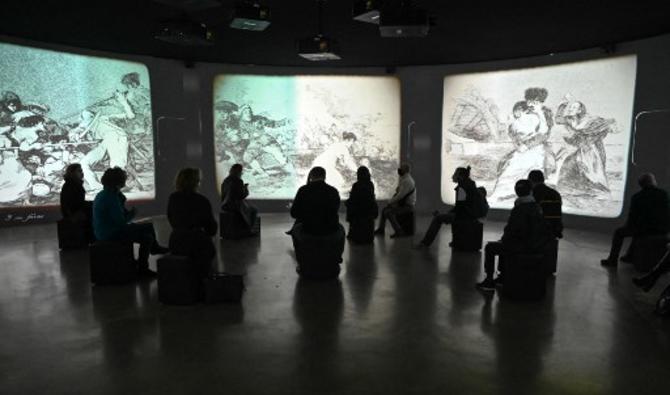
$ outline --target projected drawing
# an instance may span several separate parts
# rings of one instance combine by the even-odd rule
[[[1,59],[0,90],[5,89],[0,98],[0,207],[45,206],[58,204],[63,172],[68,163],[78,162],[82,164],[87,192],[91,197],[102,188],[99,178],[106,168],[116,166],[126,169],[129,175],[128,185],[124,191],[129,199],[154,198],[154,167],[152,122],[148,75],[145,67],[138,64],[41,50],[4,44],[0,44]]]
[[[576,214],[609,217],[618,216],[621,209],[626,172],[635,79],[635,56],[611,59],[539,68],[452,76],[446,77],[444,82],[445,100],[443,112],[442,197],[445,202],[453,204],[453,186],[449,178],[457,166],[471,165],[474,179],[488,190],[490,203],[493,208],[511,208],[515,197],[513,186],[518,179],[525,178],[531,169],[543,170],[548,184],[556,187],[564,195],[564,212]],[[618,133],[625,129],[628,133]]]
[[[261,199],[291,199],[297,188],[305,182],[307,173],[314,165],[324,167],[327,172],[327,182],[337,188],[344,198],[355,180],[358,166],[365,165],[369,167],[377,186],[377,195],[384,198],[392,195],[396,180],[394,176],[399,154],[399,93],[396,79],[384,77],[319,77],[303,76],[291,77],[233,75],[218,77],[215,83],[215,101],[214,105],[217,175],[221,181],[233,163],[243,163],[246,168],[245,180],[249,180],[252,198]]]

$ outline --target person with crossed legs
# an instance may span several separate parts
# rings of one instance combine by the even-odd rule
[[[386,206],[382,211],[378,228],[374,231],[376,235],[384,235],[385,231],[386,221],[389,221],[395,232],[391,237],[392,238],[407,236],[396,219],[398,215],[414,211],[416,200],[416,189],[414,180],[411,175],[411,166],[405,162],[399,167],[398,172],[399,177],[398,186],[395,193]]]

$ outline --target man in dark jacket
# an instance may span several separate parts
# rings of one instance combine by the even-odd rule
[[[320,167],[315,167],[310,172],[310,179],[308,184],[300,187],[293,202],[290,214],[297,221],[291,233],[298,262],[298,272],[304,276],[322,279],[336,277],[339,272],[339,265],[342,261],[341,255],[344,249],[345,234],[344,229],[339,222],[338,212],[340,204],[340,198],[337,189],[325,183],[326,175],[326,170]]]
[[[528,174],[528,179],[532,186],[532,194],[537,204],[541,207],[544,219],[555,238],[562,238],[563,225],[562,220],[562,198],[559,192],[552,188],[546,185],[543,172],[539,170],[533,170]]]
[[[248,185],[244,183],[241,177],[243,172],[243,166],[240,164],[234,164],[229,171],[229,175],[223,180],[221,187],[222,204],[221,207],[222,211],[229,211],[239,213],[249,230],[254,226],[258,212],[256,208],[252,206],[245,200],[249,196]]]
[[[632,196],[631,203],[627,220],[623,227],[618,228],[614,233],[612,243],[611,250],[608,258],[601,260],[602,266],[616,267],[617,265],[624,238],[627,237],[633,237],[633,243],[632,248],[634,248],[635,237],[641,236],[658,235],[666,234],[670,229],[670,208],[668,196],[666,191],[657,187],[655,176],[649,172],[640,176],[638,180],[641,190]]]
[[[495,290],[494,272],[495,268],[495,255],[518,253],[532,253],[544,251],[550,239],[550,232],[544,221],[540,207],[531,194],[531,183],[527,180],[518,180],[515,185],[515,190],[517,197],[500,241],[486,243],[485,252],[485,260],[484,264],[486,277],[483,281],[477,284],[477,288],[488,291]]]
[[[457,184],[455,191],[456,196],[454,208],[447,213],[441,214],[437,211],[433,214],[433,218],[429,227],[423,239],[413,248],[418,249],[429,247],[436,237],[442,224],[450,224],[456,221],[477,221],[477,217],[475,207],[476,202],[475,197],[479,192],[475,183],[470,177],[470,166],[466,168],[462,167],[458,167],[452,176],[452,181]]]

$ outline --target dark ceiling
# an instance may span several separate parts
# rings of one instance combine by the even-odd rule
[[[105,51],[189,60],[240,64],[332,66],[379,66],[462,63],[514,58],[590,48],[657,35],[670,32],[670,17],[657,4],[626,0],[618,1],[535,1],[531,3],[498,1],[492,3],[466,0],[416,1],[418,5],[429,10],[437,19],[427,38],[380,38],[377,26],[352,20],[351,12],[352,0],[331,0],[326,2],[324,13],[325,34],[340,41],[342,60],[316,64],[296,56],[295,39],[316,34],[316,0],[266,0],[273,13],[272,25],[264,32],[239,31],[227,27],[233,2],[224,0],[214,7],[186,12],[193,20],[206,23],[216,34],[216,45],[208,47],[185,47],[163,43],[152,38],[160,21],[182,15],[185,11],[150,0],[89,0],[85,1],[11,0],[3,2],[0,18],[0,34]]]

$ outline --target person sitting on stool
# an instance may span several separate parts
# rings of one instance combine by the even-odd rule
[[[670,271],[670,243],[666,245],[666,252],[656,265],[648,273],[641,277],[637,278],[633,278],[633,283],[637,286],[642,289],[646,292],[649,292],[654,286],[660,277],[667,272]]]
[[[213,216],[211,205],[207,198],[198,192],[201,178],[199,169],[193,168],[185,168],[179,171],[175,181],[176,191],[170,195],[168,204],[167,215],[172,231],[169,241],[169,250],[176,255],[189,256],[199,267],[199,273],[205,277],[209,272],[212,260],[216,254],[216,250],[212,240],[217,231],[217,224]]]
[[[224,211],[236,212],[240,214],[247,225],[249,230],[253,228],[259,211],[245,200],[249,196],[248,184],[244,183],[241,177],[243,172],[243,166],[240,164],[235,164],[229,169],[229,174],[222,183],[221,188],[222,203],[221,208]]]
[[[457,184],[455,189],[456,197],[455,207],[447,213],[441,214],[436,210],[433,214],[433,218],[427,231],[420,243],[415,246],[417,249],[429,247],[436,237],[442,224],[450,224],[456,221],[477,221],[474,207],[476,194],[481,194],[475,183],[470,177],[470,166],[466,168],[462,167],[458,167],[452,176],[452,181]]]
[[[304,243],[309,242],[309,236],[329,237],[335,251],[340,253],[337,258],[339,265],[344,247],[345,236],[344,229],[339,222],[338,212],[340,204],[340,198],[337,190],[326,183],[326,171],[321,167],[314,167],[310,172],[309,184],[300,187],[294,199],[290,214],[296,221],[291,234],[296,254],[302,248]],[[298,270],[300,274],[300,261]]]
[[[628,217],[623,227],[616,229],[613,236],[611,250],[609,255],[606,259],[600,260],[602,265],[608,267],[616,267],[618,263],[619,257],[623,242],[625,237],[632,237],[633,239],[627,255],[632,253],[635,247],[635,238],[640,236],[661,235],[667,234],[670,229],[670,209],[668,195],[666,191],[657,187],[655,176],[649,172],[639,177],[638,182],[641,190],[632,196]]]
[[[476,285],[480,290],[493,291],[497,282],[500,282],[500,277],[494,281],[495,261],[495,255],[515,253],[532,253],[543,252],[549,241],[550,235],[542,214],[541,209],[531,194],[531,183],[527,180],[518,180],[515,185],[515,191],[518,197],[515,202],[500,240],[487,243],[485,249],[485,260],[484,265],[486,276],[484,280]]]
[[[367,234],[369,235],[362,238],[373,237],[374,221],[378,216],[378,207],[375,196],[374,184],[372,183],[369,168],[362,166],[357,169],[357,180],[353,185],[348,199],[345,204],[347,209],[346,215],[346,219],[349,224],[349,231],[347,238],[360,239],[358,234],[360,230],[364,230],[367,225]]]
[[[528,174],[528,179],[532,186],[532,193],[535,200],[540,206],[543,212],[543,216],[553,235],[557,239],[562,238],[563,225],[562,220],[562,198],[559,192],[545,184],[545,180],[543,172],[539,170],[533,170]]]
[[[96,195],[93,204],[93,225],[96,238],[101,241],[125,240],[140,244],[139,255],[137,262],[139,276],[155,277],[156,273],[148,268],[148,259],[150,254],[164,254],[170,251],[166,248],[161,246],[157,243],[153,223],[129,223],[137,215],[137,210],[134,206],[130,211],[125,208],[126,197],[120,190],[126,186],[127,175],[125,171],[117,166],[106,170],[103,175],[101,181],[104,189]]]
[[[80,222],[82,226],[86,227],[89,240],[93,240],[92,217],[92,202],[85,199],[86,192],[83,186],[84,177],[82,168],[79,163],[73,163],[67,166],[64,176],[65,181],[62,187],[60,195],[60,207],[63,218],[72,222]]]
[[[405,236],[404,232],[397,220],[397,215],[406,213],[413,212],[416,201],[416,190],[415,183],[410,173],[411,169],[410,165],[405,163],[400,166],[398,170],[399,179],[397,188],[395,193],[383,210],[378,227],[375,231],[375,235],[385,235],[385,230],[386,220],[390,221],[395,233],[391,236],[392,238]]]

